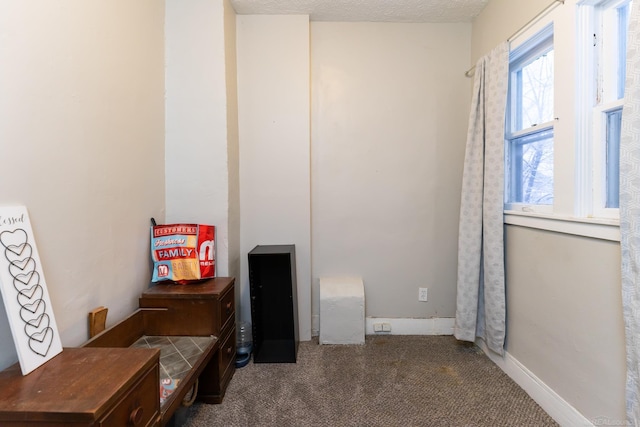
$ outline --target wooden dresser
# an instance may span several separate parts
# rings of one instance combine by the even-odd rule
[[[158,395],[159,373],[159,349],[101,348],[65,348],[61,353],[26,376],[22,374],[18,363],[0,373],[0,425],[4,427],[44,426],[108,426],[113,427],[136,426],[156,426],[160,418],[160,408]]]
[[[158,331],[149,331],[153,335],[158,335],[160,331],[164,335],[216,335],[220,344],[219,349],[200,376],[198,396],[198,400],[208,403],[221,403],[227,386],[235,371],[236,339],[234,278],[225,277],[211,279],[197,284],[189,285],[161,284],[153,286],[141,295],[139,302],[140,308],[167,308],[161,322],[157,324]]]

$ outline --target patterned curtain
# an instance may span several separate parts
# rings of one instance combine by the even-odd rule
[[[475,67],[474,87],[468,131],[463,178],[459,230],[458,253],[457,300],[454,334],[457,339],[472,342],[478,337],[482,338],[491,350],[502,355],[504,350],[505,328],[505,290],[503,220],[504,192],[504,137],[505,113],[508,79],[509,52],[508,43],[504,42],[478,61]]]
[[[626,399],[627,417],[630,425],[640,426],[640,262],[640,8],[634,4],[631,11],[627,47],[627,65],[620,148],[620,227],[621,239],[623,312],[625,325],[627,364]]]

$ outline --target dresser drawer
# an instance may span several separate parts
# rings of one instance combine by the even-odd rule
[[[138,427],[155,426],[158,420],[159,414],[159,394],[158,390],[159,378],[159,366],[156,364],[144,374],[143,378],[139,381],[121,401],[117,403],[113,410],[105,416],[99,425],[105,427]]]
[[[18,363],[0,373],[0,426],[14,426],[18,427],[33,426],[65,426],[116,426],[120,427],[135,426],[130,420],[139,421],[138,426],[155,426],[159,417],[159,350],[136,348],[103,348],[81,347],[77,348],[65,348],[61,353],[26,376],[22,374]]]
[[[236,351],[236,344],[235,327],[230,329],[228,334],[225,338],[220,347],[219,354],[219,367],[220,377],[223,378],[227,371],[230,366],[235,363]]]
[[[219,326],[220,324],[220,336],[224,333],[231,322],[235,322],[235,294],[234,289],[235,288],[231,287],[221,297],[219,309],[220,317]]]
[[[139,302],[140,308],[167,308],[167,311],[160,316],[154,316],[146,325],[146,330],[149,335],[214,335],[220,337],[229,325],[235,321],[235,295],[234,286],[235,278],[215,278],[200,283],[184,285],[160,284],[151,287],[141,295]],[[186,315],[189,319],[188,323],[184,321]]]

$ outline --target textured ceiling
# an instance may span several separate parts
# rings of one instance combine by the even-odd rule
[[[482,10],[489,0],[229,0],[238,14],[268,14],[272,15],[287,14],[302,14],[309,15],[311,21],[358,21],[381,22],[415,22],[438,23],[470,22]]]

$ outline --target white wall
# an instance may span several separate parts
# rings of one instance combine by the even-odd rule
[[[365,284],[367,317],[409,318],[455,317],[457,243],[460,191],[469,106],[470,80],[464,77],[470,58],[470,24],[315,23],[311,24],[312,92],[312,206],[313,314],[319,314],[319,277],[349,274],[362,277]],[[429,302],[418,302],[418,287],[429,288]]]
[[[241,279],[240,272],[241,257],[240,244],[240,208],[239,157],[238,103],[237,94],[237,77],[236,14],[228,0],[224,0],[224,19],[226,82],[227,122],[227,157],[228,181],[228,275],[236,278],[240,283]],[[236,289],[236,294],[239,295],[239,289]]]
[[[472,44],[472,60],[471,64],[475,64],[478,59],[500,43],[506,40],[550,4],[553,0],[490,0],[483,10],[480,15],[475,18],[473,23]]]
[[[227,277],[230,273],[230,247],[237,260],[237,222],[233,224],[235,243],[229,243],[230,201],[230,171],[237,170],[237,156],[229,161],[229,147],[237,146],[237,135],[235,119],[235,96],[234,53],[228,51],[235,47],[233,31],[225,32],[225,25],[233,27],[234,13],[226,2],[219,0],[195,0],[187,2],[176,0],[166,0],[165,44],[166,48],[166,221],[203,223],[216,225],[216,275]],[[238,192],[237,186],[231,190]]]
[[[153,0],[99,0],[88,2],[61,0],[50,2],[8,0],[0,3],[0,157],[0,205],[24,204],[28,207],[63,346],[79,345],[88,338],[87,312],[102,304],[110,308],[109,324],[121,319],[137,306],[137,296],[148,286],[150,274],[149,217],[164,220],[164,115],[163,42],[164,3]],[[17,360],[3,307],[0,314],[0,369]]]
[[[309,25],[308,16],[258,16],[246,15],[237,17],[239,134],[240,154],[241,252],[241,311],[243,320],[250,320],[249,291],[247,269],[247,253],[257,245],[282,244],[296,244],[299,327],[300,340],[309,340],[311,335],[310,256],[310,169]]]
[[[619,243],[509,225],[505,232],[507,311],[507,352],[534,376],[587,419],[610,423],[625,422],[624,394],[625,358],[620,279],[620,254]],[[473,45],[472,58],[477,59],[507,38],[549,4],[548,0],[492,0],[473,24]],[[574,1],[569,1],[554,10],[554,16],[569,17],[569,25],[560,27],[556,24],[557,43],[566,43],[573,35],[571,19],[575,19]],[[560,154],[574,150],[574,136],[568,134],[556,135],[556,146]],[[564,73],[572,57],[568,54],[557,60],[556,67],[560,73]],[[556,164],[556,170],[560,173],[573,170],[573,164]],[[572,205],[566,203],[556,207],[561,212],[571,212]],[[557,112],[560,117],[572,117],[572,112]]]
[[[507,279],[507,351],[566,401],[589,419],[605,418],[611,420],[624,420],[625,353],[624,348],[624,326],[621,312],[622,300],[620,285],[620,251],[618,243],[508,225],[506,234],[507,244],[506,257]]]

